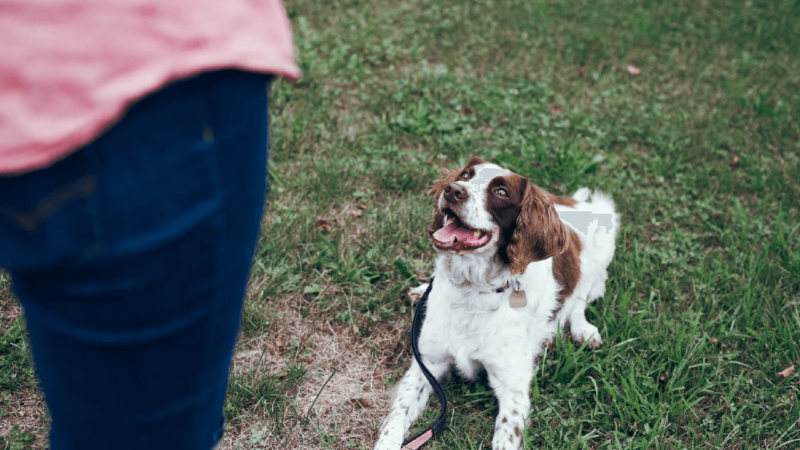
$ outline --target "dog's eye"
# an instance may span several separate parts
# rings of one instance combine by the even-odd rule
[[[507,191],[503,188],[499,188],[494,191],[497,196],[504,197],[504,198],[508,196],[507,193]]]
[[[469,173],[465,171],[460,176],[461,179],[468,180],[469,178]]]

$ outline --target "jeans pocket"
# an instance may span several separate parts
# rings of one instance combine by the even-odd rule
[[[111,253],[117,256],[154,247],[205,221],[211,220],[221,205],[223,198],[216,151],[213,122],[201,80],[189,79],[158,92],[132,108],[122,122],[89,147],[100,173],[99,188],[99,206],[102,223],[103,245],[97,253]]]
[[[98,177],[89,168],[86,154],[79,151],[48,168],[9,178],[0,178],[0,267],[11,269],[48,265],[80,257],[86,249],[94,246],[97,242],[97,224],[93,209],[97,191]]]

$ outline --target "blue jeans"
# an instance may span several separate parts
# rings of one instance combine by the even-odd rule
[[[257,242],[266,190],[268,75],[219,70],[170,85],[135,104],[124,119],[92,143],[49,168],[0,180],[0,266],[9,270],[15,291],[23,307],[35,366],[52,419],[50,449],[210,449],[221,437],[224,425],[223,406],[233,348],[236,341],[250,265]]]

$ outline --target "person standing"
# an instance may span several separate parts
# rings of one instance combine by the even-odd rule
[[[36,371],[51,415],[50,449],[211,449],[218,446],[224,429],[223,405],[251,262],[258,238],[266,190],[268,134],[268,86],[272,76],[299,78],[288,18],[279,0],[46,0],[7,0],[0,8],[0,266],[10,273],[15,292],[23,308]]]

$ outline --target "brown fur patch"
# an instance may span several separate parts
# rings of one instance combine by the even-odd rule
[[[556,280],[562,288],[558,296],[559,308],[554,314],[558,312],[563,304],[565,299],[572,295],[581,275],[580,264],[580,254],[582,249],[582,245],[579,237],[574,230],[568,229],[570,237],[568,245],[564,252],[553,259],[553,273]]]
[[[539,261],[559,255],[565,251],[569,243],[569,235],[566,227],[561,220],[546,192],[534,185],[528,182],[521,204],[521,210],[517,219],[516,228],[507,248],[507,252],[511,265],[510,269],[512,274],[518,274],[523,273],[529,263]]]
[[[529,183],[527,179],[516,174],[512,174],[507,176],[499,176],[494,178],[489,184],[487,195],[486,205],[488,210],[503,233],[513,233],[516,227],[521,210],[524,197]],[[507,195],[503,198],[492,193],[499,188],[505,188]],[[505,237],[510,241],[511,235]]]
[[[547,193],[548,196],[551,202],[555,203],[555,204],[573,207],[577,205],[578,201],[571,197],[563,196],[558,196],[551,193]]]
[[[514,428],[514,432],[517,437],[521,437],[521,430],[518,426]]]

